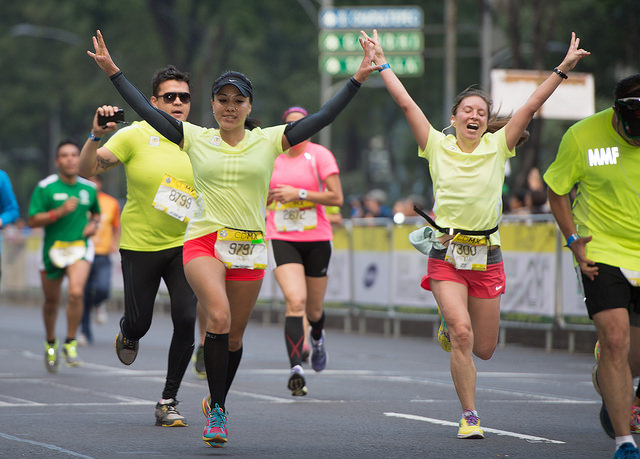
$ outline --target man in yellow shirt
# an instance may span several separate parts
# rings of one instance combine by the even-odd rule
[[[163,137],[145,121],[137,122],[120,130],[98,149],[101,137],[117,128],[115,122],[98,124],[98,116],[113,116],[118,107],[105,105],[97,108],[90,135],[82,149],[80,171],[86,177],[97,175],[122,164],[125,169],[127,188],[127,199],[123,209],[120,248],[124,284],[125,308],[115,344],[117,356],[124,365],[131,365],[137,356],[139,341],[150,329],[155,299],[162,279],[166,285],[171,299],[171,316],[174,327],[170,345],[166,380],[162,396],[155,409],[156,425],[172,427],[188,425],[177,409],[177,393],[193,353],[196,312],[196,298],[185,277],[182,262],[182,249],[186,225],[197,208],[191,164],[187,155],[174,144]],[[181,121],[187,120],[190,109],[190,76],[171,65],[158,71],[153,77],[151,103],[167,115]]]

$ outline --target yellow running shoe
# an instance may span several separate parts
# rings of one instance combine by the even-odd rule
[[[477,411],[472,411],[466,410],[463,415],[459,422],[459,428],[457,436],[458,438],[467,439],[480,439],[484,438],[484,433],[480,425],[480,421],[477,415]]]
[[[596,363],[599,361],[600,353],[600,347],[599,340],[597,340],[594,349],[594,355]]]
[[[59,369],[58,348],[58,340],[56,339],[54,343],[50,344],[45,341],[45,351],[44,358],[45,366],[48,372],[52,373],[56,373]]]
[[[438,313],[440,320],[440,325],[438,331],[437,338],[443,350],[447,352],[451,352],[451,344],[449,335],[447,327],[445,322],[442,316],[439,307],[438,309]]]
[[[72,367],[81,365],[81,362],[78,357],[77,348],[77,342],[75,339],[63,344],[62,352],[66,362],[66,365]]]

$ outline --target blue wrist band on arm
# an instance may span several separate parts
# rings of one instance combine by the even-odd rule
[[[98,137],[93,134],[93,132],[90,132],[89,139],[92,141],[100,141],[101,139],[101,137]]]
[[[576,233],[572,233],[567,239],[567,242],[566,247],[570,247],[573,242],[574,242],[581,237]]]
[[[388,63],[386,63],[382,65],[380,70],[378,71],[381,72],[386,69],[390,69],[390,64]]]

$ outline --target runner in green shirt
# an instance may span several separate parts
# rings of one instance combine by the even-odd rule
[[[68,366],[76,366],[80,364],[77,353],[76,333],[83,313],[83,292],[93,258],[93,246],[87,238],[95,233],[101,215],[95,187],[93,183],[78,176],[79,147],[70,140],[64,140],[58,145],[55,161],[58,172],[40,181],[31,198],[29,210],[29,227],[44,227],[44,237],[42,247],[42,258],[41,279],[44,295],[43,315],[46,334],[45,351],[45,365],[48,371],[57,372],[59,366],[58,353],[58,342],[55,335],[55,325],[59,308],[62,281],[65,274],[68,279],[67,334],[62,352]]]

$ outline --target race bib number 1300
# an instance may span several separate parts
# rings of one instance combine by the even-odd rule
[[[453,265],[460,270],[486,271],[488,247],[487,246],[487,238],[483,236],[477,237],[462,234],[458,233],[450,242],[446,253],[445,260]]]
[[[196,212],[198,206],[195,188],[167,174],[165,174],[154,198],[153,207],[159,210],[174,218],[187,223],[192,219]]]

